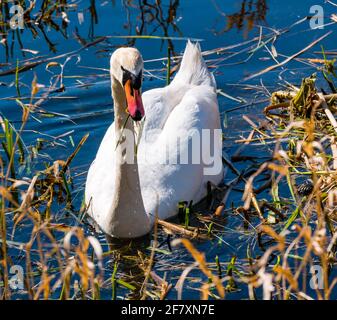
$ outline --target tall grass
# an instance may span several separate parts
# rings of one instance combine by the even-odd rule
[[[35,96],[39,90],[35,78],[32,85],[30,104],[22,105],[22,119],[20,129],[16,130],[9,120],[4,118],[0,119],[2,133],[0,137],[4,152],[0,154],[1,175],[0,198],[1,207],[0,214],[1,249],[0,254],[1,261],[0,268],[0,294],[2,299],[10,299],[13,292],[9,272],[10,267],[14,265],[16,259],[9,255],[8,249],[12,246],[8,245],[9,237],[16,239],[17,230],[23,224],[28,224],[31,235],[27,242],[20,242],[19,245],[23,254],[25,264],[24,281],[26,294],[32,299],[47,299],[55,296],[55,292],[61,288],[59,299],[67,299],[74,294],[74,279],[79,282],[77,293],[84,299],[90,291],[91,299],[99,298],[100,286],[103,278],[102,253],[101,246],[97,239],[91,236],[85,236],[83,229],[76,227],[72,228],[65,225],[53,222],[51,213],[54,203],[60,201],[64,194],[66,206],[71,204],[71,188],[68,182],[71,174],[69,168],[72,161],[88,137],[88,134],[84,136],[67,159],[57,161],[42,171],[35,171],[35,175],[28,179],[23,176],[31,169],[18,172],[19,167],[32,165],[28,160],[33,156],[23,145],[22,135],[31,113],[36,107],[33,102]],[[35,266],[38,258],[38,268]],[[13,221],[9,224],[9,217]],[[64,237],[59,237],[60,232]]]

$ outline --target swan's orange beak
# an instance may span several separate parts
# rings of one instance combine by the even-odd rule
[[[127,109],[131,117],[134,121],[139,121],[144,117],[145,113],[141,96],[140,91],[133,88],[131,80],[127,80],[124,86],[125,93],[127,102]]]

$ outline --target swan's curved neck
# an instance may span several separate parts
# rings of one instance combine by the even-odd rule
[[[109,220],[108,224],[111,229],[109,233],[117,237],[122,238],[135,237],[143,235],[149,232],[151,227],[149,217],[146,213],[143,202],[140,186],[137,158],[135,151],[135,129],[133,120],[129,118],[125,110],[126,106],[126,100],[124,91],[120,83],[112,77],[112,94],[114,102],[115,126],[115,145],[111,146],[112,152],[115,152],[115,191],[109,215]]]

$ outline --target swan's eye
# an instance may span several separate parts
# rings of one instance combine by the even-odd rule
[[[122,83],[124,87],[125,85],[128,80],[132,80],[132,74],[122,66],[121,67],[121,68],[123,72],[123,76]]]
[[[140,71],[140,72],[135,78],[133,82],[133,88],[137,90],[139,90],[141,88],[142,80],[142,71]]]
[[[137,75],[134,74],[129,71],[122,66],[121,67],[121,68],[123,72],[123,78],[122,83],[124,87],[126,83],[129,80],[131,80],[132,88],[136,90],[138,90],[141,88],[142,80],[142,71]]]

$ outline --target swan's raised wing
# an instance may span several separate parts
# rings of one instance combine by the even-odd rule
[[[198,87],[202,86],[207,87],[211,90],[216,91],[216,83],[213,75],[209,71],[202,55],[199,44],[193,44],[189,41],[188,41],[181,63],[179,70],[175,77],[169,86],[162,88],[150,90],[142,94],[146,118],[144,130],[153,129],[162,129],[174,108],[180,104],[188,91],[196,86]]]
[[[193,200],[196,204],[206,193],[206,184],[208,180],[217,185],[223,178],[221,134],[220,120],[216,95],[212,87],[206,86],[196,86],[186,92],[178,105],[170,112],[162,129],[149,129],[144,132],[139,149],[139,161],[140,179],[143,197],[147,211],[154,214],[158,207],[159,217],[166,218],[177,213],[176,212],[178,202]],[[208,175],[206,168],[214,167],[214,172]],[[204,153],[207,148],[208,158]],[[214,158],[214,163],[209,162]]]

